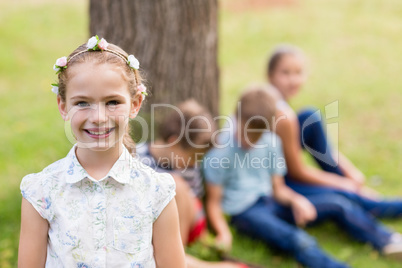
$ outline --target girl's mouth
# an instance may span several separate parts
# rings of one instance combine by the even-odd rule
[[[84,129],[84,130],[90,137],[98,139],[102,138],[106,138],[106,137],[110,136],[111,132],[116,128],[111,128],[107,129],[101,129],[103,130],[97,129]]]

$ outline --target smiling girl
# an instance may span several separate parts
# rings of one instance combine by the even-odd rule
[[[70,56],[58,59],[54,67],[58,74],[59,83],[54,85],[53,90],[57,95],[58,107],[63,120],[69,122],[76,142],[66,157],[52,164],[39,173],[26,175],[21,183],[22,201],[21,231],[19,250],[19,267],[176,267],[185,267],[184,252],[180,237],[177,210],[175,200],[175,183],[170,175],[156,173],[133,158],[129,151],[133,146],[133,142],[128,134],[128,120],[136,117],[146,93],[141,81],[138,60],[132,55],[96,36],[89,39],[88,43],[80,46]]]

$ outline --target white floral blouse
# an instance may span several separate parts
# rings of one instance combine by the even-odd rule
[[[153,224],[167,204],[172,200],[175,194],[175,184],[173,178],[166,173],[157,173],[134,158],[125,149],[106,177],[98,181],[90,177],[77,160],[75,152],[76,144],[70,151],[66,157],[52,164],[39,173],[26,175],[23,179],[20,187],[23,197],[31,203],[41,216],[49,222],[48,242],[46,267],[89,268],[111,267],[150,268],[155,267],[152,240]]]

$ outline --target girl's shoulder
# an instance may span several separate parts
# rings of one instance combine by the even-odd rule
[[[158,172],[148,166],[144,164],[139,160],[134,157],[131,163],[131,178],[129,183],[132,185],[145,196],[149,199],[152,205],[152,209],[153,221],[155,221],[166,206],[174,197],[176,193],[175,192],[176,185],[174,180],[171,174]]]
[[[276,119],[278,123],[282,121],[286,121],[286,122],[290,120],[293,121],[297,119],[297,115],[290,105],[285,101],[286,100],[281,99],[276,102]]]
[[[133,158],[131,162],[130,168],[131,170],[131,178],[134,179],[139,178],[141,180],[140,181],[151,184],[156,185],[175,185],[174,180],[170,174],[165,172],[160,172],[160,170],[156,171],[153,167],[151,167],[144,163],[143,162],[141,158]]]
[[[57,180],[61,177],[60,175],[66,170],[65,168],[66,160],[67,159],[63,158],[51,164],[46,167],[41,171],[37,173],[32,173],[27,175],[23,177],[21,184],[21,190],[31,185],[36,184],[44,186],[45,185],[52,181]]]
[[[293,117],[296,115],[293,109],[292,108],[279,92],[277,89],[272,86],[271,86],[269,90],[272,98],[273,98],[275,105],[277,116],[280,116]]]
[[[32,205],[44,219],[50,220],[52,217],[50,206],[52,197],[53,189],[57,188],[56,186],[58,185],[63,172],[65,172],[65,166],[66,162],[64,158],[53,163],[46,167],[41,171],[37,173],[27,174],[22,180],[20,186],[21,193],[23,197],[32,204]]]

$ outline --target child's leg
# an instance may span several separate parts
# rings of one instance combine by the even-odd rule
[[[282,250],[290,252],[299,262],[308,267],[315,267],[319,268],[326,267],[347,267],[347,265],[339,263],[327,256],[318,246],[315,240],[302,230],[292,225],[281,219],[274,214],[275,206],[275,202],[270,198],[260,198],[258,202],[241,214],[233,216],[231,222],[239,231],[257,239],[262,240],[269,244]]]
[[[382,199],[376,200],[367,198],[355,193],[339,190],[327,187],[303,184],[297,182],[288,175],[285,176],[287,185],[295,191],[307,197],[312,195],[331,194],[338,194],[343,196],[359,205],[362,208],[373,216],[377,217],[386,218],[391,218],[402,217],[402,199]]]
[[[194,197],[194,204],[195,218],[192,225],[191,224],[191,229],[188,238],[188,244],[190,244],[199,239],[202,235],[206,233],[207,227],[207,221],[202,202],[198,199]]]
[[[306,109],[299,112],[298,116],[300,131],[300,140],[302,148],[308,151],[316,161],[321,168],[325,171],[338,174],[342,176],[344,175],[339,166],[333,157],[332,150],[326,135],[322,122],[320,112],[319,110],[310,109]]]
[[[285,175],[286,184],[292,189],[298,193],[305,196],[317,194],[328,193],[332,193],[336,191],[336,189],[324,186],[320,186],[302,183],[301,182],[297,182],[297,180],[292,178],[289,174]]]
[[[378,200],[370,199],[354,193],[336,190],[335,192],[345,197],[361,206],[365,210],[375,217],[388,218],[394,218],[402,216],[402,199],[380,199]]]
[[[329,193],[325,194],[306,196],[315,207],[317,211],[317,218],[316,223],[326,219],[332,219],[351,235],[362,242],[368,242],[372,244],[374,248],[381,251],[382,248],[389,243],[392,233],[379,223],[361,207],[357,204],[344,196],[334,193]]]

